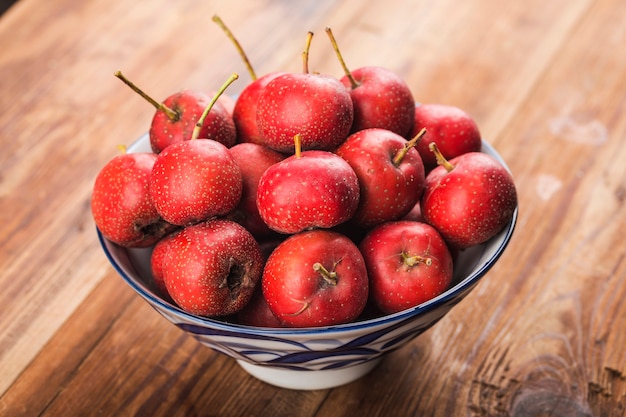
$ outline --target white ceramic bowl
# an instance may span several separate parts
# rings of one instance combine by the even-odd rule
[[[496,236],[486,243],[463,251],[456,262],[453,283],[450,289],[437,297],[416,307],[388,316],[347,324],[318,328],[284,329],[255,328],[192,315],[163,299],[153,285],[150,270],[150,249],[125,249],[107,240],[97,231],[101,245],[110,262],[126,283],[163,316],[184,331],[189,333],[206,346],[233,358],[250,374],[265,382],[280,387],[305,390],[330,388],[356,380],[374,368],[387,353],[404,345],[439,321],[450,309],[464,298],[493,266],[502,254],[512,236],[517,218],[517,209],[509,224]],[[129,147],[128,152],[151,152],[147,134]],[[504,162],[492,147],[483,142],[483,152],[490,154],[506,166]]]

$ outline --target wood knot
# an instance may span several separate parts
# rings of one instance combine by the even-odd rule
[[[550,391],[543,390],[541,391],[533,391],[523,392],[514,399],[511,411],[511,417],[593,417],[593,415],[586,406],[582,405],[573,398],[562,394],[558,394]]]

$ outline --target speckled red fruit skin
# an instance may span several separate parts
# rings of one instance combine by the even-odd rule
[[[225,316],[237,313],[248,303],[260,279],[263,267],[263,260],[259,246],[251,234],[240,225],[232,221],[218,219],[196,224],[185,228],[172,238],[168,244],[162,265],[165,284],[168,292],[176,304],[189,313],[202,316]]]
[[[294,136],[299,133],[302,138],[302,150],[333,150],[349,135],[353,120],[353,105],[348,91],[338,79],[326,75],[303,73],[281,75],[273,79],[264,89],[259,98],[257,112],[257,120],[259,131],[266,146],[283,153],[294,153]]]
[[[162,219],[152,202],[149,192],[149,183],[153,166],[156,160],[156,155],[149,153],[129,153],[116,156],[105,165],[96,177],[91,196],[91,209],[95,224],[106,238],[113,242],[125,247],[147,247],[152,245],[174,227]]]
[[[164,276],[164,272],[163,268],[166,261],[166,256],[169,244],[175,235],[183,229],[177,229],[177,230],[161,238],[154,246],[150,256],[150,269],[152,274],[153,282],[161,296],[162,295],[165,300],[170,300],[165,283]]]
[[[436,158],[429,148],[430,143],[435,142],[443,156],[448,160],[468,152],[479,152],[481,148],[481,136],[477,124],[469,114],[461,109],[450,105],[426,103],[416,106],[414,111],[415,115],[411,136],[416,136],[421,129],[425,128],[426,132],[416,147],[422,157],[427,173],[437,166]]]
[[[484,243],[498,233],[511,219],[518,204],[516,188],[511,174],[497,161],[487,154],[479,152],[469,152],[448,161],[455,167],[449,173],[442,165],[434,169],[426,176],[425,189],[420,202],[424,220],[437,229],[449,245],[461,249]]]
[[[423,189],[425,173],[420,154],[411,147],[398,166],[394,165],[393,160],[396,154],[407,145],[407,140],[395,133],[384,129],[372,128],[351,134],[335,153],[347,161],[356,173],[360,184],[360,201],[358,209],[353,217],[352,222],[362,227],[371,227],[384,222],[399,219],[407,214],[420,199]]]
[[[438,232],[428,224],[403,220],[382,224],[371,230],[359,246],[366,263],[370,284],[370,299],[384,314],[392,314],[421,304],[439,295],[449,288],[453,275],[453,259],[445,242]],[[405,257],[418,256],[430,259],[430,265],[419,261],[414,265],[406,265]]]
[[[239,324],[257,327],[276,328],[285,327],[272,312],[269,308],[263,295],[261,285],[255,291],[250,301],[237,315],[237,319]]]
[[[271,229],[283,234],[291,234],[314,228],[330,228],[349,220],[356,211],[359,201],[359,187],[357,175],[347,162],[335,154],[325,151],[303,151],[300,157],[292,156],[268,168],[259,181],[257,193],[257,205],[261,218]]]
[[[264,144],[264,140],[259,131],[257,123],[257,111],[259,98],[264,88],[270,81],[279,76],[286,74],[283,72],[273,72],[264,75],[251,82],[242,90],[237,99],[233,111],[233,119],[236,127],[238,143],[249,143]]]
[[[163,218],[173,224],[184,226],[226,214],[235,208],[240,200],[242,192],[242,176],[238,165],[226,147],[220,143],[209,139],[196,139],[171,145],[159,154],[154,165],[150,181],[150,194],[156,208]]]
[[[262,278],[262,291],[269,307],[274,314],[284,325],[292,327],[307,327],[326,326],[351,322],[358,317],[366,305],[368,294],[368,279],[364,261],[360,252],[350,239],[338,233],[325,230],[312,230],[290,236],[273,251],[266,263]],[[317,262],[321,263],[327,270],[337,272],[337,285],[328,284],[312,266]]]
[[[228,214],[228,218],[238,222],[248,229],[257,239],[263,239],[272,236],[276,233],[267,226],[260,216],[256,202],[258,186],[261,177],[268,168],[284,159],[284,155],[262,145],[254,143],[240,143],[228,149],[240,168],[242,175],[243,186],[241,199],[237,207]]]
[[[348,77],[344,76],[340,81],[349,89],[354,109],[354,121],[351,129],[352,133],[369,128],[381,128],[390,130],[404,137],[408,136],[414,124],[415,100],[409,87],[399,75],[388,69],[377,66],[365,66],[352,71],[352,75],[359,85],[353,89]]]
[[[149,131],[150,142],[152,150],[158,154],[170,145],[191,139],[195,125],[212,99],[208,94],[198,91],[186,90],[169,95],[162,103],[168,107],[178,113],[180,117],[176,120],[171,120],[164,111],[158,110],[154,114]],[[227,147],[231,147],[236,143],[237,137],[235,125],[232,117],[222,103],[218,101],[214,104],[206,118],[200,131],[199,138],[210,138],[223,144]]]

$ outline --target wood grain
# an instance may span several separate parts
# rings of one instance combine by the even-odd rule
[[[378,1],[177,1],[129,2],[106,0],[40,2],[21,0],[0,17],[0,91],[0,286],[0,416],[110,415],[123,416],[383,416],[625,416],[626,412],[626,245],[624,240],[626,181],[626,98],[626,3],[620,0],[529,1],[523,2],[488,0],[421,2],[408,0]],[[153,109],[112,76],[118,68],[158,99],[182,88],[216,89],[233,71],[242,75],[230,91],[236,95],[249,79],[236,51],[210,19],[217,12],[238,36],[258,73],[280,70],[298,71],[306,30],[315,31],[310,64],[313,70],[340,76],[341,71],[323,29],[331,26],[349,66],[383,65],[404,76],[419,101],[454,104],[474,115],[486,140],[493,144],[510,166],[519,188],[520,215],[514,238],[502,259],[474,291],[435,327],[385,359],[372,373],[353,383],[330,390],[303,392],[275,388],[250,377],[233,361],[202,346],[165,321],[117,277],[99,248],[88,204],[94,177],[120,144],[128,144],[147,130]]]

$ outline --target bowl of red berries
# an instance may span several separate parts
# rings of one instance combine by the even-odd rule
[[[337,78],[317,73],[276,72],[252,80],[235,99],[224,101],[223,91],[239,77],[235,73],[215,94],[182,90],[159,102],[149,99],[157,108],[147,133],[110,161],[97,173],[90,206],[103,252],[125,283],[167,320],[208,347],[235,359],[248,373],[267,383],[290,389],[324,389],[348,383],[370,372],[388,353],[405,345],[435,324],[470,293],[502,256],[514,232],[518,210],[517,191],[510,171],[494,147],[482,139],[475,121],[462,109],[444,104],[416,103],[408,86],[398,75],[383,67],[362,67]],[[115,75],[148,97],[120,73]]]

